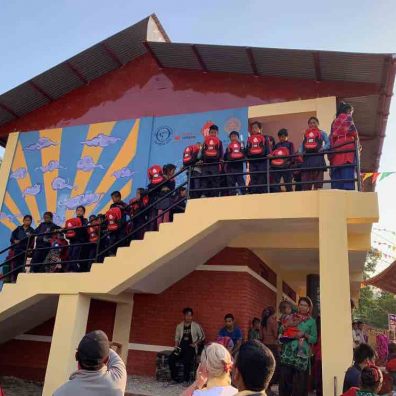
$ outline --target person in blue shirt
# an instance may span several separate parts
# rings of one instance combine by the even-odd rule
[[[233,314],[229,313],[225,315],[224,319],[225,325],[219,332],[219,337],[228,337],[232,340],[234,345],[232,353],[236,352],[239,348],[242,342],[243,338],[241,329],[237,326],[235,324],[235,320]]]

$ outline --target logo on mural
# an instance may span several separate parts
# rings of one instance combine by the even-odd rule
[[[117,179],[124,178],[129,178],[133,176],[136,172],[133,171],[127,167],[125,167],[115,171],[112,175]]]
[[[190,132],[184,132],[179,135],[175,135],[174,140],[176,141],[189,140],[196,139],[196,135]]]
[[[53,146],[57,146],[55,145],[59,144],[46,137],[40,137],[37,142],[29,145],[25,147],[25,150],[32,151],[39,151],[45,148]]]
[[[162,126],[158,128],[157,129],[155,133],[155,143],[159,145],[164,145],[169,143],[172,139],[173,134],[173,130],[170,127],[166,126]]]
[[[86,193],[74,197],[62,200],[58,202],[59,206],[64,206],[68,209],[71,210],[75,209],[79,206],[81,205],[86,206],[96,203],[102,198],[104,194],[94,193]]]
[[[61,177],[58,177],[54,178],[51,184],[52,189],[56,191],[59,190],[68,189],[73,190],[75,187],[67,183],[65,179]]]
[[[95,168],[104,169],[103,165],[97,164],[96,164],[91,156],[86,156],[77,161],[77,169],[78,169],[82,171],[87,172],[94,170]]]
[[[230,117],[226,122],[224,127],[225,131],[229,134],[230,132],[235,131],[240,132],[242,125],[241,120],[235,117]]]
[[[34,196],[38,195],[41,191],[41,184],[37,183],[32,186],[28,187],[23,191],[22,195],[25,199],[26,196]]]
[[[27,169],[25,168],[18,168],[10,174],[10,178],[14,179],[16,180],[25,178],[27,174]]]
[[[208,137],[209,129],[213,124],[216,124],[212,121],[208,120],[208,122],[207,120],[201,129],[201,132],[202,136],[206,137],[207,135]]]
[[[107,147],[116,143],[121,140],[121,138],[112,136],[110,136],[103,134],[99,134],[93,138],[89,140],[83,141],[80,143],[91,147]]]
[[[51,172],[58,169],[66,169],[66,168],[60,165],[59,161],[55,160],[50,160],[47,165],[41,166],[35,169],[36,171],[41,170],[42,174],[43,173]]]

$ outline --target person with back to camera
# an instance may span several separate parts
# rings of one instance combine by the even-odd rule
[[[78,370],[71,374],[69,381],[64,384],[53,393],[53,396],[120,396],[124,395],[126,386],[127,376],[125,364],[117,353],[111,348],[115,347],[120,348],[120,344],[114,343],[110,343],[105,333],[100,330],[96,330],[85,335],[80,342],[75,356],[78,363]]]
[[[239,392],[236,396],[267,396],[266,390],[267,389],[275,369],[275,360],[270,350],[263,344],[257,340],[252,340],[242,344],[236,356],[235,367],[233,371],[233,383],[237,387]]]
[[[200,365],[199,365],[195,382],[187,389],[183,392],[181,396],[233,396],[239,391],[231,385],[231,373],[233,364],[231,355],[225,347],[217,343],[212,343],[203,349]]]
[[[359,387],[352,387],[345,392],[344,392],[342,396],[377,396],[382,386],[383,380],[383,376],[381,371],[378,367],[374,366],[369,366],[362,369]]]
[[[346,372],[343,385],[343,392],[346,392],[349,388],[354,387],[358,387],[360,383],[360,379],[361,373],[364,368],[373,364],[375,357],[375,352],[372,347],[367,344],[361,344],[356,348],[354,349],[353,356],[354,363]]]

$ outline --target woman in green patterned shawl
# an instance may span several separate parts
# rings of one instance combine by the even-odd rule
[[[284,324],[280,330],[281,334],[288,328],[297,326],[296,337],[283,344],[282,349],[280,363],[280,369],[279,396],[308,396],[308,376],[310,368],[311,350],[311,346],[317,342],[317,331],[316,322],[311,315],[313,305],[309,297],[301,297],[298,302],[298,312],[291,316],[289,321]]]

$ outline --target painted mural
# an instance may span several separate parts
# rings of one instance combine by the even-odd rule
[[[32,214],[34,227],[38,225],[45,211],[53,211],[55,224],[63,225],[67,219],[73,217],[76,206],[83,205],[87,208],[87,214],[105,213],[111,202],[110,193],[115,190],[119,190],[126,201],[133,197],[136,188],[147,186],[147,168],[153,164],[173,163],[179,168],[182,163],[182,154],[185,146],[202,140],[212,122],[219,126],[221,138],[226,144],[229,132],[233,130],[240,131],[245,139],[247,128],[247,108],[159,117],[147,117],[140,119],[116,121],[38,131],[25,132],[20,134],[9,177],[6,192],[0,214],[0,224],[1,248],[8,246],[10,233],[20,224],[24,214]]]

